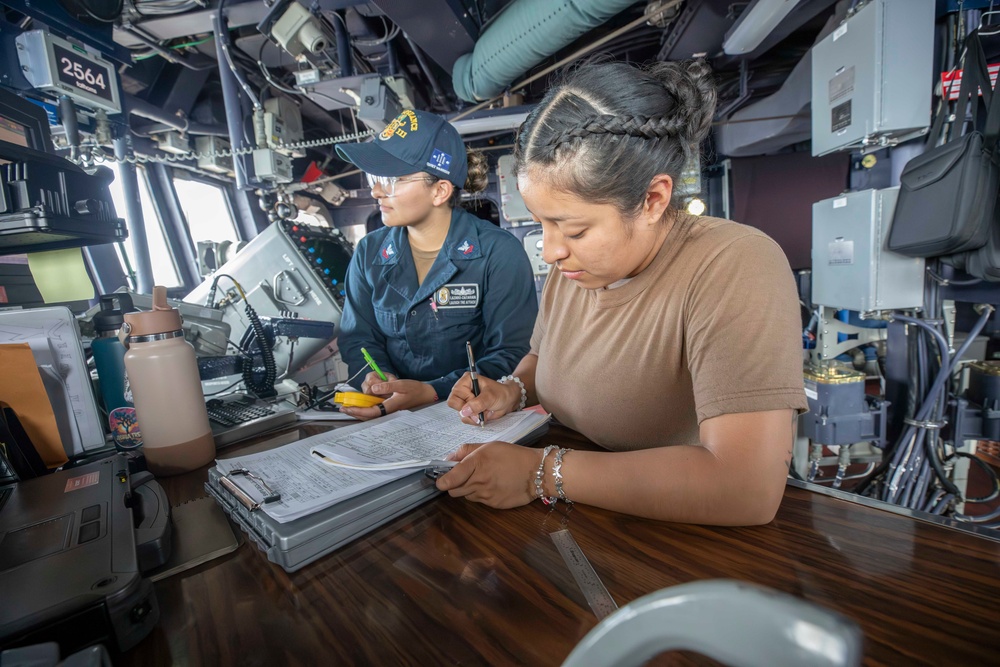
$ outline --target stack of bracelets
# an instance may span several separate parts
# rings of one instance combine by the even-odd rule
[[[564,457],[567,453],[574,450],[548,445],[542,451],[541,461],[537,469],[533,480],[536,497],[542,500],[545,505],[555,505],[560,499],[567,503],[573,503],[564,493],[563,484],[562,466]],[[552,450],[557,450],[552,472],[557,496],[545,496],[543,485],[545,470],[545,462]]]

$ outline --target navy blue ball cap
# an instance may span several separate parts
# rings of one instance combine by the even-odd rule
[[[426,172],[453,183],[460,189],[464,186],[468,172],[468,166],[465,146],[457,130],[443,118],[435,114],[423,111],[406,109],[397,117],[371,142],[337,145],[336,150],[340,157],[351,162],[365,172],[377,176],[402,176],[419,172]]]

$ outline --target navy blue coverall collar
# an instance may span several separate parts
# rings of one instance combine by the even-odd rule
[[[463,209],[453,208],[449,230],[438,256],[423,282],[418,286],[416,282],[416,271],[405,226],[392,228],[380,247],[374,264],[390,267],[385,274],[387,286],[398,294],[411,305],[430,298],[436,289],[453,277],[458,269],[455,262],[464,262],[482,257],[478,231],[471,216],[462,215]]]

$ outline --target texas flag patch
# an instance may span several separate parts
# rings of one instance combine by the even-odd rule
[[[382,258],[387,260],[394,256],[396,253],[391,242],[384,246],[381,250],[381,254]]]

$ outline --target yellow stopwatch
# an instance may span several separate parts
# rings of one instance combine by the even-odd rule
[[[336,392],[332,401],[336,404],[345,407],[359,407],[364,408],[376,406],[385,400],[380,397],[357,392]]]

